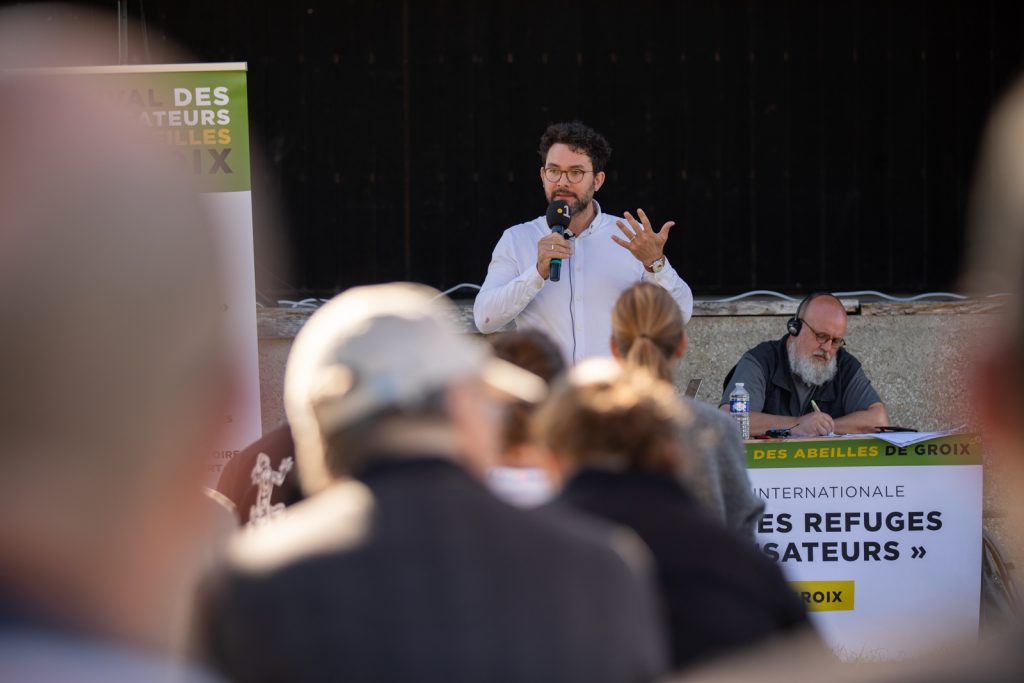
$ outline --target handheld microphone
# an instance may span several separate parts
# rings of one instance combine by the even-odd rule
[[[552,231],[564,236],[565,232],[569,225],[571,220],[571,212],[569,204],[564,200],[555,200],[549,204],[546,215],[548,225]],[[560,279],[560,271],[562,263],[562,259],[552,259],[550,265],[549,280],[557,283]]]

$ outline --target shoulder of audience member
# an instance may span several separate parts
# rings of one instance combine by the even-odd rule
[[[770,559],[748,538],[742,538],[724,527],[717,521],[708,516],[696,514],[686,521],[685,532],[687,547],[699,549],[699,552],[689,552],[676,556],[677,569],[694,582],[709,580],[721,590],[736,590],[749,595],[757,595],[760,603],[772,603],[782,607],[801,620],[805,620],[806,616],[795,594],[790,590],[780,567]]]
[[[692,423],[683,425],[684,430],[693,429],[703,431],[713,432],[713,437],[718,441],[737,429],[733,418],[711,405],[695,399],[683,398],[683,402],[688,414],[692,414]],[[718,447],[717,441],[711,446]]]
[[[328,551],[354,550],[361,545],[369,533],[374,509],[374,496],[364,484],[353,480],[335,482],[327,489],[288,508],[272,520],[260,525],[247,527],[239,531],[228,544],[226,559],[232,570],[243,573],[266,574]]]
[[[632,529],[578,511],[556,501],[527,512],[555,533],[564,537],[564,543],[575,548],[587,551],[592,555],[607,555],[622,563],[635,575],[646,577],[652,574],[655,565],[653,557],[647,546]]]

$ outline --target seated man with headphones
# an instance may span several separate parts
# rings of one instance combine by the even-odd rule
[[[789,431],[792,436],[822,436],[834,433],[867,433],[889,424],[887,411],[858,360],[844,349],[847,315],[843,304],[831,293],[820,292],[809,295],[798,307],[796,316],[787,322],[788,334],[779,340],[763,342],[746,353],[726,377],[720,408],[729,411],[729,397],[736,382],[743,382],[750,395],[750,435],[761,435],[771,430]]]

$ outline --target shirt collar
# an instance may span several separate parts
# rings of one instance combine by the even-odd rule
[[[790,335],[784,335],[781,340],[778,349],[779,358],[772,379],[773,384],[791,393],[796,393],[795,383],[796,379],[789,362],[787,350],[787,342]]]
[[[595,215],[591,223],[583,232],[575,237],[579,237],[589,231],[593,232],[602,226],[604,215],[600,205],[596,199],[592,199],[591,202],[595,209]]]

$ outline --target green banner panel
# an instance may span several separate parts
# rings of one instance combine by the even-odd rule
[[[149,129],[157,140],[167,145],[184,169],[195,176],[203,192],[247,191],[251,189],[249,131],[246,74],[245,69],[207,70],[206,65],[183,65],[148,67],[97,68],[93,72],[83,69],[67,69],[51,74],[56,78],[66,78],[90,95],[124,105]]]
[[[853,438],[835,438],[815,440],[755,440],[746,442],[747,467],[751,469],[816,467],[842,467],[977,465],[982,463],[982,447],[975,434],[958,434],[936,438],[906,446],[895,446],[875,437]]]

